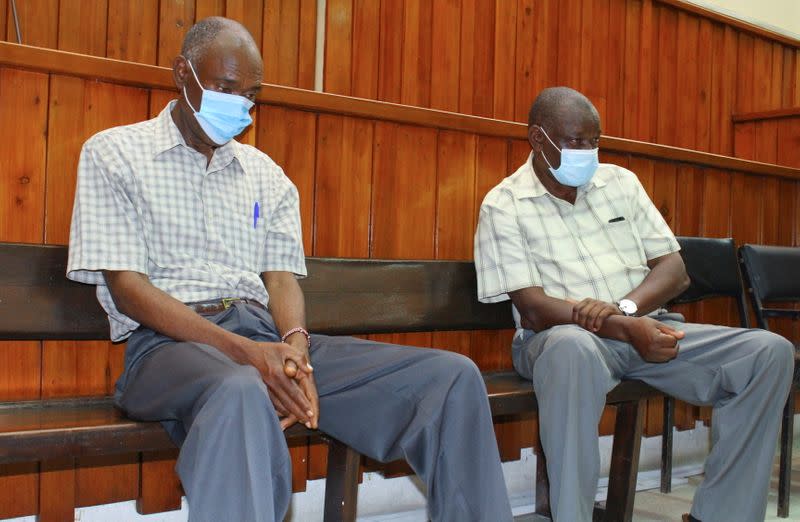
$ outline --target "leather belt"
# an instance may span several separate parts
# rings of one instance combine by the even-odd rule
[[[223,299],[198,302],[184,303],[200,315],[213,315],[228,309],[236,303],[243,303],[253,305],[263,309],[267,309],[264,305],[258,301],[246,298],[221,298]]]

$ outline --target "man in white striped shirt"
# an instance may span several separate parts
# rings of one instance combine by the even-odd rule
[[[262,80],[262,63],[257,45],[241,24],[212,16],[190,28],[172,71],[181,96],[152,120],[101,132],[88,140],[81,153],[70,241],[69,278],[97,285],[98,298],[108,314],[114,341],[127,340],[125,370],[117,384],[116,401],[132,418],[161,421],[174,441],[181,447],[177,467],[189,503],[189,519],[194,522],[263,522],[284,520],[291,496],[291,461],[282,430],[297,421],[322,430],[377,461],[405,458],[427,486],[429,511],[432,520],[512,520],[484,384],[479,371],[467,357],[439,350],[411,348],[350,338],[310,335],[305,329],[303,294],[295,278],[306,275],[297,189],[268,155],[233,140],[251,121],[249,114]]]
[[[475,242],[475,257],[480,301],[493,302],[511,299],[517,330],[512,346],[514,366],[520,374],[532,380],[539,401],[540,437],[548,462],[552,509],[555,521],[590,522],[599,472],[598,425],[607,394],[623,377],[639,379],[691,404],[713,405],[712,438],[715,444],[706,462],[704,483],[698,488],[689,520],[750,522],[764,519],[771,466],[781,411],[790,387],[794,350],[788,341],[770,332],[684,323],[681,315],[668,313],[662,306],[685,289],[689,282],[674,236],[632,172],[617,166],[597,163],[601,119],[587,97],[566,87],[544,89],[531,107],[528,136],[532,152],[525,164],[488,193],[481,207]]]

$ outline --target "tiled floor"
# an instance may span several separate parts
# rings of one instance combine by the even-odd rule
[[[680,522],[681,514],[689,511],[696,486],[703,476],[696,477],[690,477],[688,483],[673,487],[673,491],[668,495],[660,493],[658,489],[637,492],[635,498],[633,522]],[[800,521],[800,457],[795,457],[793,465],[792,490],[791,497],[790,518],[777,518],[777,465],[774,470],[765,521]],[[515,522],[538,522],[539,518],[534,515],[524,515],[515,518]]]

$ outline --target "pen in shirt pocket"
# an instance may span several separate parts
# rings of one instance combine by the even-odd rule
[[[620,217],[616,217],[609,220],[608,223],[613,223],[620,222],[625,220],[625,217],[623,216],[618,216]]]
[[[257,223],[259,216],[259,204],[257,200],[254,204],[253,219],[253,227],[257,229]]]

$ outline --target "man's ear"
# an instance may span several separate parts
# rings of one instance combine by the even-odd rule
[[[541,152],[545,138],[539,125],[531,125],[528,129],[528,140],[531,147],[535,154]]]
[[[184,56],[179,55],[174,58],[172,72],[173,70],[173,77],[175,84],[179,91],[182,91],[188,80],[189,75],[192,75],[187,60]]]

